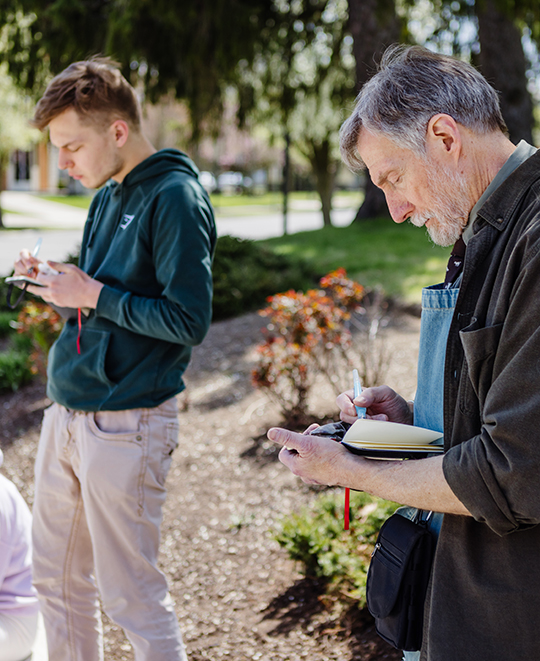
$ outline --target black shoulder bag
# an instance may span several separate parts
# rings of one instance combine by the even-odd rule
[[[398,649],[408,651],[421,650],[422,640],[424,606],[431,570],[435,545],[435,540],[427,525],[432,512],[423,521],[421,509],[413,521],[397,513],[391,516],[381,527],[373,553],[367,577],[367,606],[374,618],[378,634],[389,643]]]

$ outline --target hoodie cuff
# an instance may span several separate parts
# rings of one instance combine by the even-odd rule
[[[95,309],[96,315],[102,316],[112,320],[116,318],[119,308],[121,299],[124,293],[104,284],[101,290],[97,303],[96,310]]]

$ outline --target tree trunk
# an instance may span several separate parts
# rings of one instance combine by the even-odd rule
[[[349,29],[353,38],[353,50],[356,62],[356,79],[358,92],[374,71],[382,53],[386,47],[399,40],[401,29],[400,22],[395,10],[395,0],[348,0],[349,16]],[[355,221],[373,217],[388,216],[389,212],[384,195],[371,181],[368,173],[366,173],[365,198],[356,216]]]
[[[493,0],[476,0],[475,9],[478,20],[481,51],[479,57],[480,71],[500,94],[501,107],[502,113],[509,130],[509,136],[514,145],[523,139],[532,144],[533,109],[531,97],[527,87],[526,70],[527,66],[521,40],[521,31],[514,23],[511,17],[497,8]]]
[[[331,157],[331,146],[329,140],[325,140],[321,145],[313,143],[310,146],[311,150],[310,159],[313,173],[315,177],[316,188],[321,200],[321,206],[323,217],[324,226],[332,226],[331,214],[332,208],[332,200],[337,164]]]
[[[283,203],[282,209],[283,213],[283,235],[288,235],[288,203],[289,191],[290,169],[290,134],[288,130],[286,130],[285,137],[284,160],[282,174],[282,181]]]
[[[353,222],[361,221],[372,218],[382,217],[386,217],[390,216],[384,193],[370,180],[369,173],[366,172],[366,179],[364,188],[365,194],[363,202],[356,215]]]

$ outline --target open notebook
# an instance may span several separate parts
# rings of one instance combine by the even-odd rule
[[[358,419],[348,430],[343,437],[342,444],[353,453],[371,458],[382,459],[400,459],[423,458],[429,455],[443,453],[442,440],[443,434],[432,430],[398,423],[368,419]]]

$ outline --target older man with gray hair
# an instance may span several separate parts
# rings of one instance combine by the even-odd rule
[[[269,438],[283,445],[279,459],[306,482],[350,487],[421,509],[437,512],[436,523],[441,526],[425,609],[423,649],[404,658],[432,661],[533,661],[540,657],[540,452],[539,434],[540,402],[540,153],[523,141],[516,148],[507,137],[496,93],[471,65],[418,47],[392,47],[384,54],[378,71],[360,92],[353,113],[341,128],[342,157],[352,169],[367,168],[373,181],[384,191],[393,221],[425,226],[435,244],[455,245],[444,283],[424,289],[417,390],[414,402],[408,402],[387,386],[368,388],[356,399],[351,391],[337,397],[343,421],[356,420],[355,404],[367,408],[367,416],[444,431],[444,454],[414,461],[397,462],[375,461],[354,455],[332,440],[278,429],[269,430]]]

